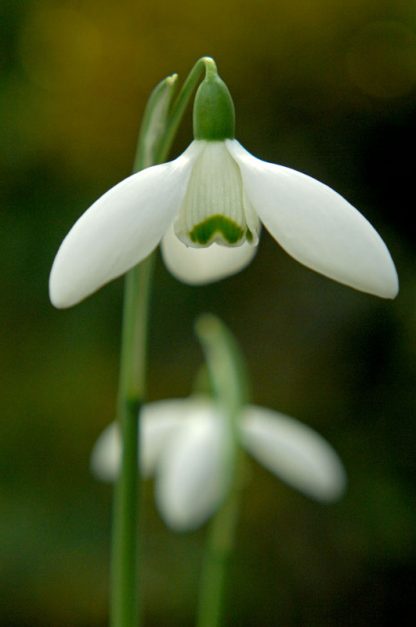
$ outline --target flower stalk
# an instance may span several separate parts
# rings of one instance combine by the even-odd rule
[[[146,377],[146,344],[149,300],[153,259],[153,255],[127,274],[125,281],[125,294],[122,331],[122,341],[119,392],[117,417],[119,422],[122,441],[122,455],[119,477],[115,487],[113,518],[112,554],[111,574],[110,625],[114,627],[132,627],[138,625],[138,596],[139,592],[138,571],[138,557],[139,479],[137,471],[139,460],[139,428],[138,417],[145,395]]]
[[[236,480],[228,497],[213,519],[210,525],[200,585],[197,627],[220,627],[223,623],[223,618],[226,598],[228,574],[234,547],[239,510],[242,483]]]
[[[197,320],[196,331],[203,347],[214,395],[227,421],[229,442],[228,455],[228,471],[231,475],[230,487],[224,502],[212,520],[209,530],[200,586],[197,627],[218,627],[222,626],[226,595],[227,581],[238,519],[240,496],[244,480],[244,454],[239,442],[238,422],[242,409],[247,402],[249,390],[248,380],[243,357],[235,339],[220,320],[210,315],[206,315]]]
[[[195,64],[186,78],[180,91],[172,105],[168,122],[166,126],[165,132],[161,138],[156,163],[161,163],[166,159],[175,136],[190,99],[197,85],[201,78],[204,71],[208,77],[217,76],[217,70],[215,62],[211,57],[201,57]]]
[[[110,627],[137,627],[140,621],[139,600],[139,488],[140,482],[137,470],[139,466],[140,411],[146,397],[146,375],[148,318],[154,252],[143,261],[128,272],[125,279],[117,417],[121,435],[122,451],[120,469],[114,495],[111,569]],[[192,70],[173,105],[172,101],[178,75],[169,76],[157,85],[149,98],[144,114],[134,161],[133,173],[166,160],[180,122],[200,75],[202,63],[200,59]]]

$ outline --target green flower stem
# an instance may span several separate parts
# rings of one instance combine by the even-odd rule
[[[121,359],[118,406],[118,418],[120,426],[122,443],[122,456],[120,472],[115,489],[113,520],[112,569],[111,576],[111,612],[110,623],[112,627],[136,627],[139,622],[139,601],[138,562],[139,476],[138,472],[139,454],[139,428],[138,416],[144,399],[146,382],[146,344],[148,320],[148,309],[153,261],[153,254],[143,262],[128,273],[125,280],[125,294],[123,315]]]
[[[224,325],[214,316],[203,316],[197,321],[196,330],[204,350],[214,395],[228,421],[230,444],[230,450],[228,463],[231,476],[231,482],[228,494],[223,504],[212,520],[207,542],[200,587],[197,627],[220,627],[223,621],[228,571],[233,550],[238,518],[240,496],[244,481],[244,453],[239,445],[238,421],[243,407],[247,402],[249,390],[248,379],[242,354],[234,338]]]
[[[244,459],[243,451],[239,451],[235,460],[235,478],[228,497],[211,522],[207,541],[200,586],[198,613],[197,627],[220,627],[223,623],[223,617],[226,597],[228,577],[231,559],[233,553],[240,505],[241,492],[243,487]]]
[[[149,302],[154,253],[140,264],[128,272],[125,279],[125,292],[123,310],[120,371],[117,414],[121,434],[122,450],[121,466],[114,493],[111,570],[110,627],[137,627],[140,618],[139,603],[139,475],[139,413],[145,399],[146,388],[147,340]],[[137,172],[147,167],[165,160],[170,150],[174,137],[200,74],[202,61],[200,60],[191,72],[173,106],[171,106],[177,78],[175,74],[160,82],[153,91],[146,107],[139,136],[133,172]]]

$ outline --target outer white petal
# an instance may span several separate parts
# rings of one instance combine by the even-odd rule
[[[343,198],[329,187],[304,174],[285,167],[261,161],[252,156],[236,141],[227,140],[227,147],[238,163],[242,174],[245,191],[259,217],[271,234],[289,254],[305,265],[333,279],[362,291],[386,298],[394,298],[398,290],[397,274],[389,252],[383,241],[367,220]]]
[[[93,448],[90,461],[91,472],[99,479],[105,481],[113,481],[117,475],[120,461],[121,447],[117,424],[113,422],[105,428],[98,438]]]
[[[154,473],[156,465],[165,448],[169,443],[170,439],[174,433],[186,420],[194,410],[195,402],[187,399],[168,399],[145,405],[140,416],[141,424],[141,446],[140,457],[141,469],[144,476],[149,476]],[[105,481],[111,481],[115,479],[119,469],[121,450],[121,445],[118,427],[114,421],[100,435],[94,446],[91,457],[91,469],[98,478]],[[205,406],[204,401],[200,401],[195,407]]]
[[[186,399],[168,399],[147,404],[143,409],[141,416],[141,468],[144,476],[149,476],[155,473],[156,467],[167,447],[169,447],[177,431],[186,423],[193,411],[193,401]]]
[[[173,220],[179,208],[184,195],[194,156],[201,148],[193,143],[178,159],[168,163],[151,167],[129,177],[111,189],[100,198],[79,218],[63,241],[54,261],[50,277],[50,297],[53,304],[57,307],[63,308],[71,306],[85,298],[106,283],[124,273],[143,259],[155,248]]]
[[[330,445],[319,435],[311,429],[294,419],[274,411],[256,406],[249,406],[243,415],[241,428],[243,444],[255,458],[272,472],[289,484],[309,496],[321,501],[328,501],[337,499],[343,493],[346,482],[345,471],[337,455]]]
[[[228,441],[225,431],[225,421],[215,414],[215,409],[211,407],[193,414],[182,428],[178,430],[165,450],[157,470],[156,491],[156,499],[161,514],[167,524],[175,530],[182,531],[196,528],[212,514],[224,498],[230,479],[228,471]]]
[[[172,226],[162,240],[161,247],[162,255],[165,263],[170,272],[178,279],[183,282],[192,285],[205,284],[219,280],[238,272],[248,265],[256,253],[257,247],[246,242],[237,247],[228,247],[214,243],[205,248],[188,247],[175,235]]]

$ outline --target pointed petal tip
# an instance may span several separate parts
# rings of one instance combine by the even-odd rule
[[[71,307],[79,302],[79,300],[70,297],[62,290],[51,281],[49,287],[49,299],[51,303],[55,308],[60,309],[66,309]]]
[[[159,498],[158,504],[159,512],[164,522],[169,529],[176,533],[187,533],[195,531],[205,524],[209,515],[202,517],[194,517],[193,513],[189,516],[187,511],[183,512],[173,512],[168,508],[163,505]]]
[[[379,247],[378,264],[373,263],[365,275],[364,271],[355,281],[349,282],[342,277],[338,279],[343,284],[369,294],[380,298],[392,300],[396,298],[399,292],[399,280],[396,268],[390,253],[386,245],[382,239],[368,222],[368,226],[372,228],[374,234],[377,238],[377,242]],[[337,277],[329,277],[337,280]]]
[[[79,285],[77,281],[74,281],[71,275],[71,266],[62,261],[59,249],[52,266],[49,279],[49,299],[52,305],[58,309],[67,309],[79,303],[97,290],[95,289],[87,292]]]
[[[385,254],[384,263],[379,266],[377,274],[363,277],[362,281],[353,282],[349,282],[340,278],[337,280],[347,286],[380,298],[391,300],[395,299],[399,292],[399,281],[397,272],[387,247],[385,247]],[[336,280],[338,277],[329,277]]]
[[[93,448],[90,459],[90,469],[93,475],[101,481],[110,482],[114,481],[118,474],[119,462],[121,451],[120,441],[116,423],[113,422],[107,426],[99,436]]]
[[[386,288],[384,294],[381,294],[380,296],[387,299],[391,299],[391,300],[396,298],[399,292],[399,281],[397,272],[395,267],[393,261],[391,261],[392,267],[390,275],[390,279],[388,283],[386,281]]]
[[[305,492],[310,497],[322,503],[334,503],[340,500],[344,496],[347,489],[347,476],[344,467],[338,457],[332,458],[332,464],[331,473],[328,473],[326,485],[322,483],[319,489],[311,489],[309,493]]]

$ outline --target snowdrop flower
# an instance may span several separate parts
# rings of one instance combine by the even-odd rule
[[[172,399],[151,403],[144,407],[141,414],[141,456],[142,474],[146,477],[155,476],[157,506],[164,520],[172,529],[182,531],[196,528],[208,519],[220,505],[226,494],[231,480],[229,469],[229,433],[227,429],[227,421],[213,400],[202,397],[191,397],[187,399]],[[345,473],[339,458],[327,442],[313,430],[294,419],[272,410],[256,406],[246,406],[239,419],[240,443],[255,459],[288,484],[310,497],[319,501],[328,502],[340,497],[345,487]],[[114,480],[118,471],[121,449],[116,423],[113,423],[101,434],[94,447],[91,459],[92,470],[99,479],[110,481]]]
[[[206,60],[206,75],[197,92],[194,105],[194,140],[181,156],[170,162],[148,168],[123,180],[97,200],[78,220],[63,241],[55,259],[50,276],[50,297],[53,304],[61,308],[72,306],[133,267],[150,254],[160,243],[165,263],[174,276],[188,284],[202,284],[218,280],[239,271],[249,263],[255,254],[262,223],[276,241],[293,257],[306,266],[346,285],[385,298],[394,298],[398,290],[397,274],[390,255],[383,241],[367,220],[341,196],[324,184],[300,172],[257,159],[244,149],[234,137],[234,106],[227,87],[219,77],[213,60]]]

